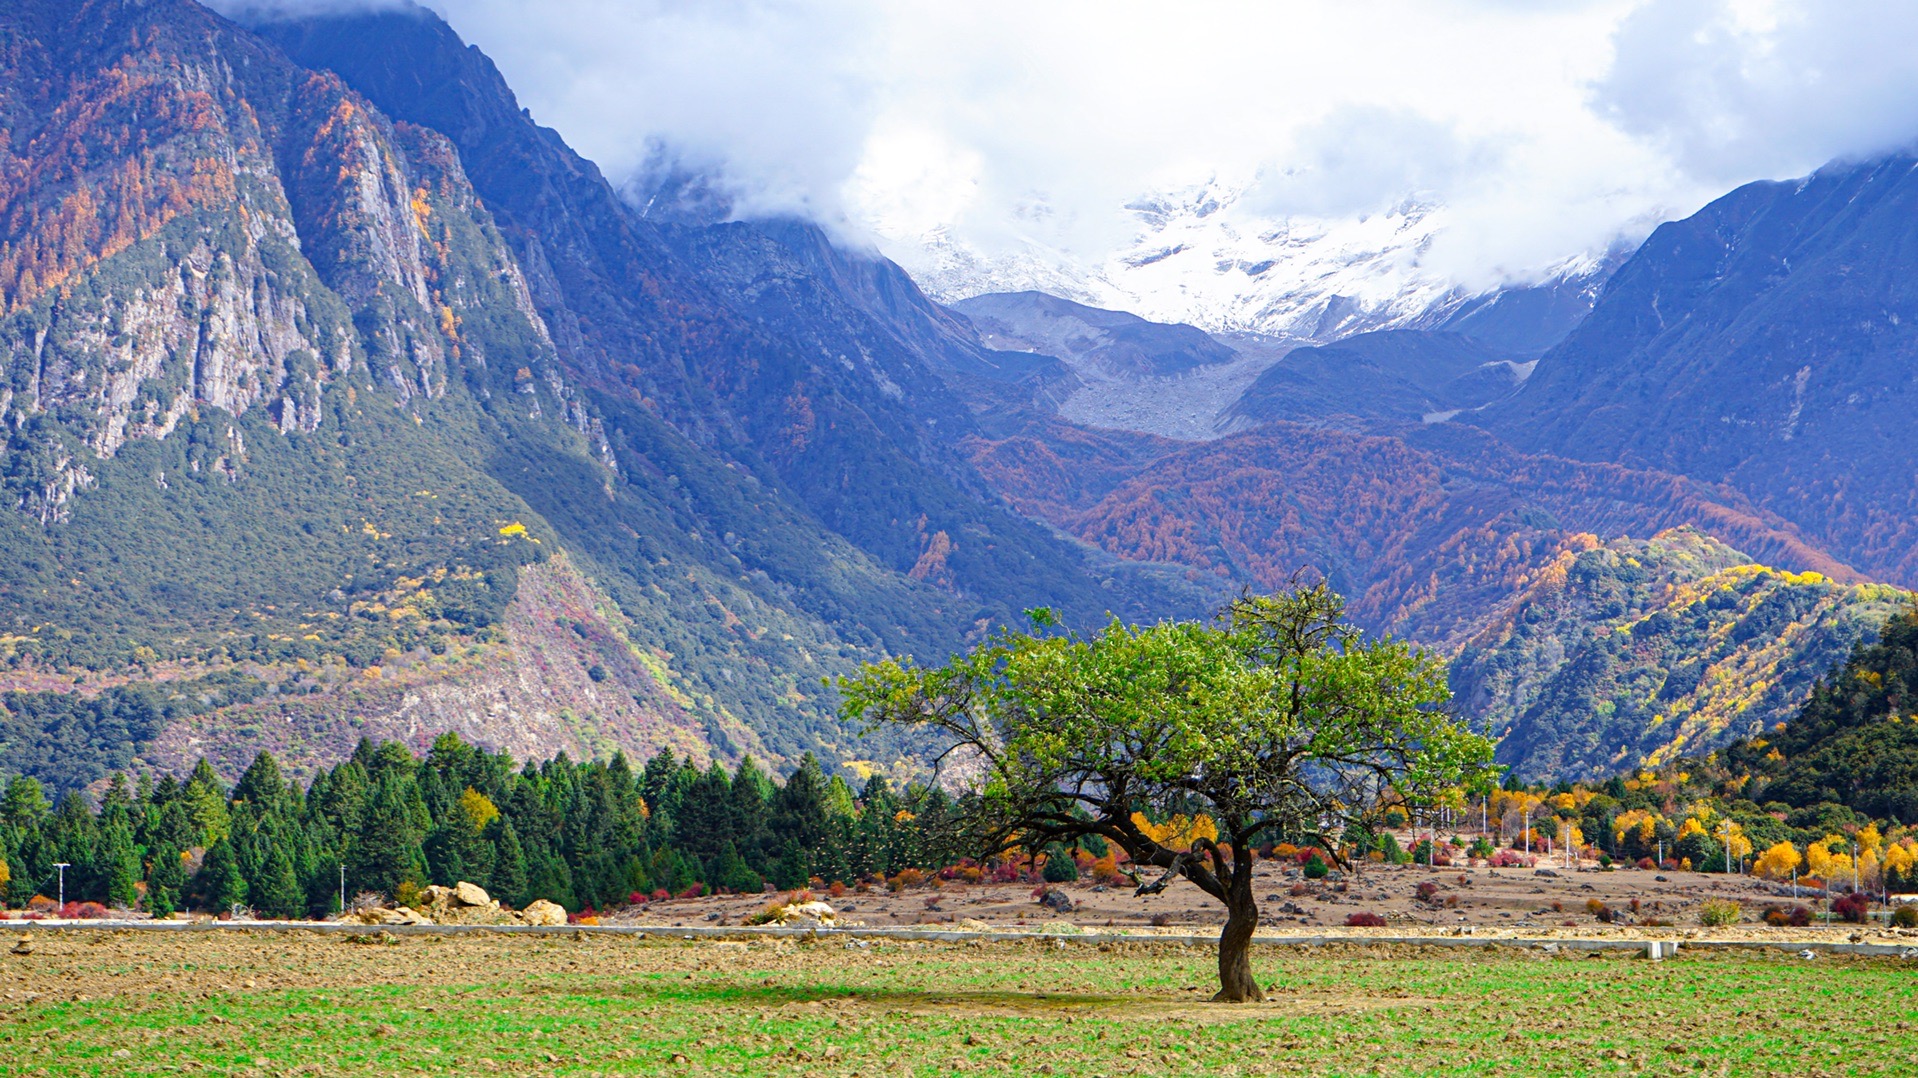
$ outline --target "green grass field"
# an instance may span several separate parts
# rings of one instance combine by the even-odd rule
[[[1110,950],[1048,944],[721,944],[620,939],[406,938],[384,945],[311,935],[37,933],[32,955],[0,954],[0,1074],[844,1074],[1265,1075],[1913,1074],[1918,1064],[1918,963],[1888,959],[1695,954],[1656,964],[1640,958],[1342,948],[1259,951],[1258,969],[1275,997],[1263,1005],[1214,1005],[1210,950],[1139,945]]]

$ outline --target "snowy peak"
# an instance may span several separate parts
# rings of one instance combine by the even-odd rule
[[[944,229],[916,236],[888,234],[886,248],[934,296],[948,303],[988,293],[1039,291],[1096,307],[1125,311],[1162,323],[1187,323],[1214,333],[1243,333],[1320,344],[1376,329],[1437,328],[1453,318],[1484,310],[1482,321],[1525,320],[1516,328],[1518,351],[1542,351],[1589,310],[1597,285],[1620,259],[1575,257],[1552,270],[1541,285],[1488,289],[1468,288],[1428,264],[1427,252],[1449,225],[1445,206],[1409,199],[1384,211],[1345,217],[1273,216],[1261,211],[1254,189],[1215,181],[1137,199],[1126,206],[1129,237],[1110,253],[1089,261],[1029,234],[1001,253],[970,248]],[[1495,318],[1488,312],[1493,296],[1525,299],[1505,303]]]

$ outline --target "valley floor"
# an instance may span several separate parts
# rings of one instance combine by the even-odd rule
[[[1908,1074],[1918,1010],[1918,981],[1900,959],[1692,953],[1655,964],[1636,957],[1327,946],[1308,953],[1259,953],[1255,965],[1273,998],[1260,1005],[1212,1005],[1213,952],[1168,944],[1067,945],[1054,941],[953,944],[764,940],[748,944],[604,936],[343,936],[304,932],[138,932],[33,930],[29,953],[0,953],[0,1074],[362,1074],[1143,1075],[1390,1074],[1395,1075]]]
[[[1528,936],[1632,934],[1664,939],[1699,934],[1701,904],[1712,899],[1740,904],[1740,924],[1708,930],[1711,937],[1809,938],[1824,934],[1845,940],[1866,926],[1847,925],[1834,916],[1826,929],[1821,892],[1771,883],[1751,876],[1622,868],[1602,872],[1590,861],[1572,870],[1540,861],[1539,869],[1369,864],[1344,881],[1307,881],[1296,867],[1268,860],[1255,869],[1262,928],[1273,934],[1342,930],[1351,914],[1373,913],[1388,921],[1378,935],[1430,935],[1467,928]],[[1224,923],[1224,908],[1183,879],[1159,894],[1140,898],[1128,882],[1105,886],[1086,880],[1056,886],[1074,902],[1070,913],[1041,908],[1029,883],[922,886],[895,893],[877,889],[824,898],[839,912],[841,925],[875,927],[937,926],[1027,928],[1062,921],[1082,929],[1164,927],[1168,932],[1215,931]],[[602,918],[602,923],[673,926],[739,925],[763,908],[774,895],[671,900],[648,904]],[[1758,920],[1770,906],[1804,906],[1814,919],[1809,928],[1772,929]],[[1871,941],[1918,946],[1918,930],[1892,930],[1880,921],[1866,932]],[[1593,901],[1609,910],[1612,921],[1602,921]],[[1418,896],[1422,885],[1432,893],[1429,900]]]

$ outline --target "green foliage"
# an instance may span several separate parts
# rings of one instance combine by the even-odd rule
[[[262,752],[229,791],[202,764],[185,784],[168,777],[131,789],[115,775],[96,812],[72,792],[50,813],[34,779],[15,777],[0,800],[0,856],[13,872],[5,898],[19,904],[43,886],[55,861],[68,860],[71,897],[131,902],[136,882],[145,874],[148,910],[160,917],[182,907],[222,911],[239,903],[266,917],[304,917],[337,910],[339,888],[400,896],[430,883],[475,882],[512,907],[544,897],[572,908],[605,908],[656,888],[761,891],[767,879],[799,889],[815,874],[851,884],[859,871],[944,868],[958,856],[941,837],[951,823],[952,805],[941,790],[915,785],[896,793],[881,779],[869,784],[862,799],[828,812],[832,783],[809,756],[782,785],[749,761],[731,775],[716,766],[700,770],[664,751],[637,774],[623,758],[577,763],[561,758],[523,767],[447,734],[420,760],[401,745],[361,743],[350,759],[317,775],[304,791],[287,781],[275,758]],[[183,852],[200,859],[189,882]]]
[[[1321,585],[1235,602],[1217,624],[1166,622],[1140,629],[1115,621],[1096,635],[1039,635],[1004,631],[938,669],[887,661],[841,683],[848,719],[931,728],[980,760],[985,774],[957,818],[980,853],[1096,833],[1126,851],[1132,863],[1186,878],[1229,909],[1221,950],[1222,999],[1259,998],[1244,955],[1257,914],[1252,888],[1253,850],[1266,833],[1312,835],[1336,820],[1324,846],[1344,830],[1351,806],[1371,805],[1389,788],[1415,803],[1450,785],[1477,779],[1490,764],[1491,742],[1455,725],[1437,705],[1447,699],[1443,669],[1434,659],[1395,641],[1368,641],[1342,622],[1343,600]],[[1216,828],[1216,838],[1196,834],[1183,850],[1164,845],[1140,814],[1204,813]]]
[[[1700,923],[1710,927],[1721,927],[1736,924],[1740,920],[1742,911],[1739,903],[1731,900],[1707,898],[1701,905],[1699,913]]]
[[[1042,874],[1044,881],[1052,883],[1074,882],[1079,878],[1078,868],[1070,850],[1064,844],[1052,843],[1045,847],[1044,852],[1045,859]]]

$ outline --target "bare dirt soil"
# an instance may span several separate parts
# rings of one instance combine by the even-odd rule
[[[1296,867],[1273,861],[1257,868],[1261,919],[1267,934],[1317,934],[1322,931],[1393,936],[1450,933],[1469,928],[1473,933],[1541,937],[1643,936],[1649,938],[1819,938],[1914,943],[1918,931],[1822,921],[1821,894],[1802,889],[1795,900],[1790,888],[1747,876],[1597,867],[1479,868],[1367,865],[1337,881],[1308,881]],[[924,886],[894,893],[879,888],[824,898],[840,913],[840,924],[873,927],[934,927],[1034,929],[1060,920],[1081,928],[1215,930],[1224,924],[1223,908],[1185,880],[1154,896],[1136,897],[1130,884],[1103,886],[1086,881],[1054,885],[1074,902],[1070,913],[1041,907],[1031,883]],[[659,901],[601,918],[603,923],[696,927],[740,924],[780,895],[748,895]],[[1742,911],[1739,925],[1707,928],[1699,922],[1699,906],[1708,899],[1737,901]],[[1765,908],[1804,905],[1815,915],[1810,928],[1772,928],[1760,920]],[[1347,929],[1346,918],[1361,911],[1377,914],[1389,922],[1385,928]],[[1420,884],[1437,885],[1431,902],[1417,897]],[[1613,912],[1609,924],[1588,904],[1595,900]]]

